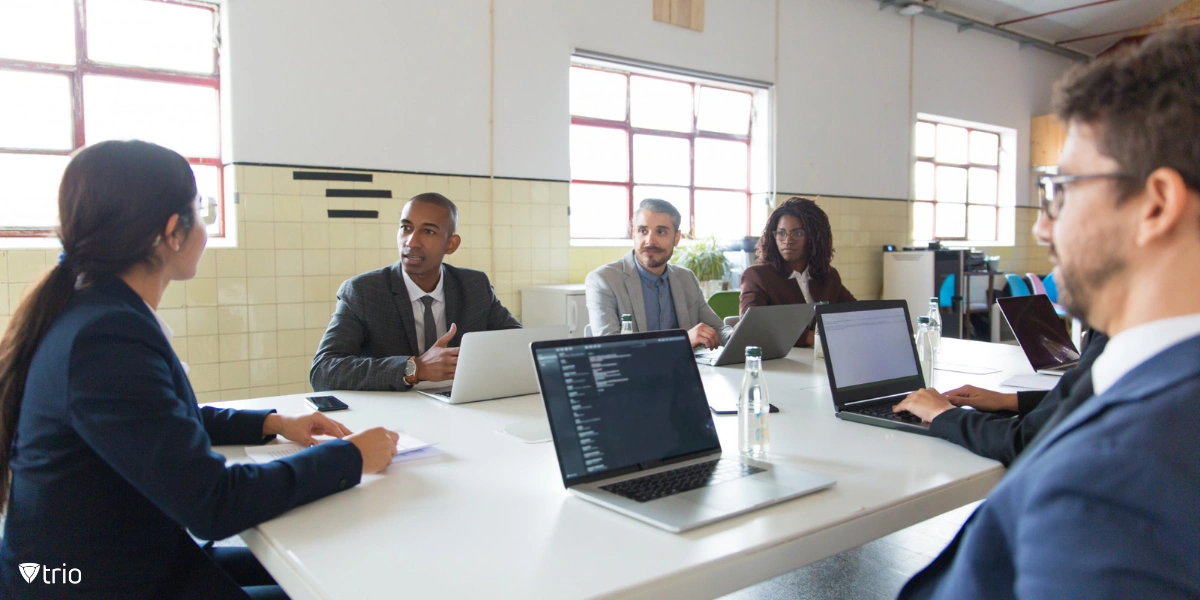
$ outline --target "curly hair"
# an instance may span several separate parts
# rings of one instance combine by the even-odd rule
[[[782,217],[788,215],[795,217],[801,222],[805,235],[806,253],[809,277],[813,280],[820,282],[826,279],[834,253],[831,228],[827,214],[811,199],[793,196],[778,206],[771,215],[757,244],[756,251],[759,263],[771,265],[781,276],[789,276],[792,269],[780,253],[774,234]]]
[[[1057,85],[1054,98],[1055,112],[1064,123],[1081,122],[1098,127],[1101,151],[1118,162],[1122,170],[1134,176],[1118,182],[1121,195],[1127,199],[1141,189],[1150,173],[1161,167],[1176,169],[1190,189],[1200,190],[1200,146],[1195,142],[1200,134],[1200,29],[1178,29],[1150,37],[1142,44],[1073,68]]]

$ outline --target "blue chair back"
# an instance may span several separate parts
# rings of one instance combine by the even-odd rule
[[[1005,277],[1009,287],[1011,295],[1015,297],[1032,295],[1029,288],[1019,275],[1008,273]]]
[[[938,294],[938,301],[939,307],[944,308],[952,307],[955,288],[955,274],[952,273],[946,277],[939,289]]]
[[[1043,285],[1045,288],[1047,297],[1051,300],[1052,303],[1057,303],[1057,295],[1058,297],[1057,285],[1054,279],[1053,271],[1043,278]]]

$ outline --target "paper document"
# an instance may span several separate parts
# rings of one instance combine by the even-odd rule
[[[949,371],[977,375],[983,375],[997,373],[1000,369],[985,367],[948,363],[936,362],[934,366],[935,370]]]
[[[1014,376],[1004,381],[1001,385],[1003,386],[1034,390],[1040,390],[1047,391],[1056,387],[1061,380],[1061,377],[1038,374],[1020,375]]]
[[[245,448],[246,455],[257,463],[265,463],[286,457],[308,448],[294,442],[275,443],[258,446],[249,446]],[[440,451],[422,453],[426,450],[435,450],[430,443],[425,442],[403,432],[398,432],[397,455],[392,459],[393,463],[440,454]]]

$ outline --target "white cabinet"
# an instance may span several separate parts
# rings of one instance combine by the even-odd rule
[[[589,321],[584,284],[566,284],[562,285],[530,286],[521,288],[521,321],[525,327],[535,327],[564,325],[568,326],[568,337],[584,337],[584,330]]]

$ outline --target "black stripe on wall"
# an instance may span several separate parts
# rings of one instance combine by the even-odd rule
[[[358,197],[381,198],[392,198],[392,190],[367,190],[345,189],[326,189],[326,197]]]
[[[373,182],[373,174],[365,173],[331,172],[307,171],[293,171],[293,180],[314,180],[337,181],[368,182]]]
[[[356,218],[377,219],[379,215],[379,211],[371,210],[339,210],[329,209],[327,212],[329,218]]]

